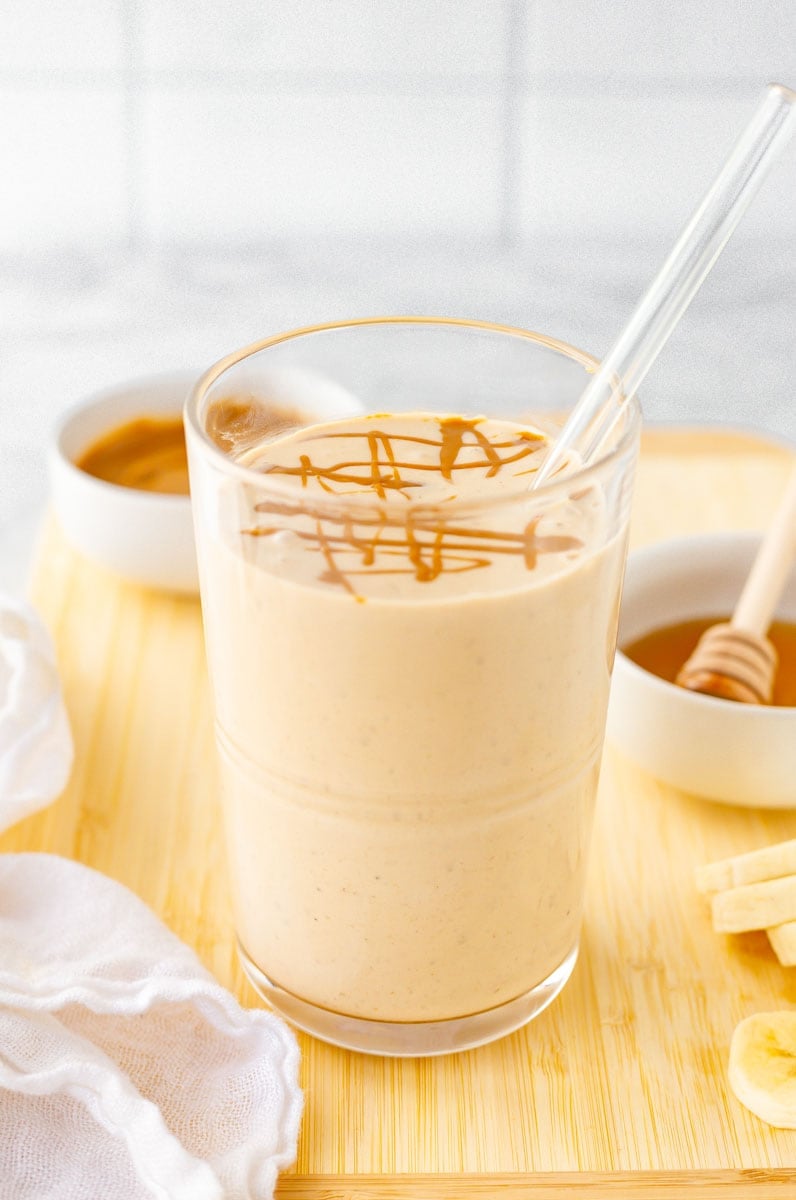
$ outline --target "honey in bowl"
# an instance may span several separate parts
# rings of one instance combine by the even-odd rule
[[[182,495],[189,495],[187,456],[182,416],[164,417],[143,416],[109,431],[89,446],[76,461],[76,467],[99,479],[121,486],[149,492]]]
[[[700,637],[710,626],[729,621],[729,616],[715,616],[707,618],[694,619],[657,629],[623,646],[622,651],[625,656],[645,670],[672,684],[679,671],[694,650]],[[776,706],[796,707],[796,622],[776,621],[770,627],[767,636],[777,652],[779,661],[775,676],[772,704]]]

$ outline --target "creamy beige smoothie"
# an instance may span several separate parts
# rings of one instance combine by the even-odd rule
[[[526,488],[549,444],[538,428],[493,420],[418,413],[371,415],[305,428],[274,440],[226,439],[225,453],[262,476],[263,488],[235,480],[220,488],[200,542],[204,618],[214,692],[237,929],[246,955],[275,985],[326,1010],[387,1022],[424,1022],[458,1018],[500,1006],[536,987],[577,951],[587,853],[614,647],[625,534],[609,532],[601,487],[585,482],[553,497],[537,498]]]

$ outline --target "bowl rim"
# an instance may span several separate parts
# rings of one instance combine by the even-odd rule
[[[696,712],[723,714],[723,719],[735,723],[745,720],[792,722],[796,719],[796,706],[774,705],[749,705],[735,703],[688,690],[661,678],[637,664],[625,654],[617,640],[615,671],[617,666],[628,675],[629,679],[672,701],[677,696],[677,702]],[[629,554],[626,572],[626,582],[632,558],[639,556],[652,556],[655,551],[672,551],[691,545],[706,544],[727,546],[740,542],[750,545],[759,544],[763,535],[761,531],[745,530],[721,530],[713,532],[681,535],[652,542],[638,548]]]

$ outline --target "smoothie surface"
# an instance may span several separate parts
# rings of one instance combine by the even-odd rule
[[[230,458],[263,476],[263,494],[253,498],[252,519],[243,532],[260,543],[254,554],[264,569],[272,568],[298,582],[330,585],[359,599],[376,598],[433,599],[476,591],[527,586],[529,572],[543,576],[579,554],[593,537],[601,508],[598,493],[579,493],[576,504],[565,494],[549,498],[533,495],[529,486],[551,443],[535,425],[451,414],[367,414],[309,426],[277,437],[226,447]]]

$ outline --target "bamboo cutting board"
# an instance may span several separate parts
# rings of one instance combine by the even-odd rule
[[[562,996],[529,1027],[497,1043],[457,1056],[428,1060],[381,1060],[340,1051],[300,1034],[306,1107],[296,1167],[278,1185],[283,1200],[377,1200],[501,1196],[508,1200],[560,1200],[589,1192],[595,1199],[688,1196],[691,1200],[796,1197],[796,1131],[771,1130],[742,1108],[728,1090],[724,1066],[734,1024],[752,1012],[796,1005],[796,971],[779,967],[763,935],[716,937],[691,879],[696,864],[796,834],[796,813],[736,810],[700,801],[659,784],[609,747],[604,760],[580,962]],[[44,527],[30,591],[54,636],[76,743],[76,764],[68,789],[52,808],[19,824],[0,840],[2,851],[44,850],[76,858],[116,878],[137,892],[247,1006],[259,1003],[235,960],[221,828],[215,790],[212,727],[198,602],[150,593],[118,581],[73,553],[52,521]],[[762,528],[774,509],[792,458],[784,447],[727,431],[654,430],[645,435],[634,511],[633,544],[718,528]]]

